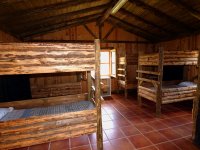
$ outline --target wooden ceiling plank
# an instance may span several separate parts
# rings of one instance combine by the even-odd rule
[[[57,3],[55,4],[51,4],[46,6],[42,6],[35,8],[26,10],[18,11],[20,12],[15,12],[15,14],[11,13],[12,14],[8,14],[5,16],[0,16],[0,20],[2,21],[3,19],[6,23],[9,20],[13,20],[13,21],[19,18],[20,17],[26,17],[30,16],[34,14],[39,14],[43,12],[48,12],[64,8],[68,7],[67,8],[74,6],[75,6],[86,3],[86,2],[90,2],[95,1],[93,0],[69,0],[71,1]],[[101,0],[94,0],[96,1],[100,1]]]
[[[194,17],[198,20],[200,20],[200,12],[194,9],[182,1],[180,0],[168,0],[176,6],[181,8],[186,11],[187,11],[187,13]]]
[[[89,28],[89,27],[85,24],[83,25],[87,32],[95,39],[97,39],[97,37]]]
[[[194,30],[193,28],[180,21],[175,18],[170,16],[159,10],[145,3],[140,0],[129,0],[131,3],[137,5],[138,7],[142,7],[143,9],[147,10],[152,13],[156,16],[162,19],[164,19],[168,22],[170,22],[180,28],[184,29],[186,31],[193,32]]]
[[[18,30],[25,29],[23,28],[28,28],[28,30],[34,29],[47,23],[48,25],[48,22],[52,22],[59,19],[66,18],[76,15],[79,15],[85,13],[91,12],[96,10],[100,10],[105,8],[108,6],[106,5],[102,5],[94,7],[93,7],[80,10],[67,13],[66,13],[59,15],[53,16],[46,18],[45,18],[41,20],[34,20],[34,21],[29,23],[23,22],[21,23],[24,25],[18,24],[20,25],[13,24],[16,26],[14,27],[13,28],[13,29]]]
[[[20,37],[24,39],[29,38],[36,37],[34,36],[42,35],[48,33],[57,31],[71,27],[76,26],[82,25],[82,24],[96,21],[100,16],[100,14],[94,14],[96,15],[91,15],[75,19],[74,19],[70,21],[60,23],[56,24],[43,28],[37,28],[39,29],[35,31],[31,31],[20,34]]]
[[[123,8],[121,8],[119,12],[120,13],[126,16],[128,16],[134,18],[139,21],[151,26],[160,30],[168,34],[173,34],[175,33],[170,30],[168,30],[156,24],[141,17],[132,13],[133,12],[130,12]]]
[[[134,28],[142,32],[143,32],[148,35],[155,39],[160,37],[157,36],[159,35],[156,36],[152,33],[147,30],[135,25],[131,23],[131,24],[114,16],[109,16],[115,20],[124,24],[127,26],[131,27],[129,28]]]
[[[3,5],[12,3],[23,2],[25,0],[1,0],[0,2],[0,6]]]
[[[135,30],[128,28],[126,27],[128,26],[124,26],[121,22],[115,23],[112,18],[108,18],[107,21],[108,23],[119,28],[120,28],[125,31],[131,34],[133,34],[145,39],[146,40],[150,41],[151,42],[155,41],[154,40],[143,33],[135,31]]]
[[[120,6],[119,5],[122,0],[112,0],[108,8],[108,10],[107,8],[105,12],[102,16],[102,17],[98,23],[98,25],[102,25],[108,17],[112,14],[113,8],[120,7],[118,8],[120,9],[123,5],[119,7]]]
[[[103,40],[104,38],[104,40],[108,38],[109,36],[113,31],[116,27],[114,24],[111,29],[110,27],[110,29],[104,37]]]
[[[50,43],[48,42],[53,43],[94,43],[94,40],[29,40],[29,42],[45,42]],[[131,41],[121,40],[101,40],[101,43],[123,43],[138,44],[149,44],[149,42],[147,41],[133,41],[129,40]],[[113,47],[109,47],[109,49],[113,49]],[[107,46],[106,48],[108,48]],[[102,49],[104,49],[103,47]]]

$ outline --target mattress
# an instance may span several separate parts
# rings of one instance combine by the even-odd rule
[[[62,113],[69,112],[73,112],[85,110],[90,110],[96,107],[95,106],[92,101],[78,101],[80,102],[76,102],[68,104],[56,105],[54,106],[40,107],[28,109],[13,110],[13,111],[6,114],[0,121],[4,121],[13,120],[21,118],[27,118],[33,116],[38,116],[49,115]]]
[[[175,89],[182,88],[186,87],[197,88],[197,84],[192,82],[186,81],[182,82],[178,83],[180,84],[172,85],[163,85],[162,88],[163,92],[164,91],[168,89]],[[145,87],[151,89],[153,91],[157,90],[154,88],[156,87],[151,86],[153,87]]]

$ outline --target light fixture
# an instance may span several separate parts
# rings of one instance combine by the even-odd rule
[[[111,14],[115,14],[128,0],[119,0],[112,9],[111,12]]]

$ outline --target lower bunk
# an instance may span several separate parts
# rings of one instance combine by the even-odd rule
[[[125,98],[127,98],[128,94],[128,90],[133,89],[137,89],[137,81],[133,82],[135,81],[131,82],[127,82],[123,80],[118,80],[118,85],[119,89],[123,88],[124,90]]]
[[[0,103],[0,107],[12,107],[15,109],[10,112],[0,119],[0,149],[10,149],[45,143],[52,141],[60,140],[78,136],[85,134],[93,133],[97,131],[97,110],[93,101],[87,101],[87,94],[78,94],[76,95],[72,95],[55,97],[36,99],[12,102]]]
[[[169,83],[164,83],[161,89],[161,104],[166,104],[170,103],[183,101],[188,100],[192,100],[195,98],[195,94],[197,87],[196,83],[185,81],[186,82],[173,83],[175,82]],[[158,103],[157,94],[158,94],[157,91],[156,86],[154,86],[146,84],[147,85],[142,85],[138,86],[138,96],[143,97],[156,103],[156,104]]]

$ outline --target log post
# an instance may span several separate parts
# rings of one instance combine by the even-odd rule
[[[95,57],[95,86],[95,96],[97,112],[97,149],[99,150],[103,150],[103,140],[102,125],[101,108],[101,103],[100,86],[100,41],[99,39],[95,39],[95,52],[96,50]]]
[[[125,72],[124,70],[125,80],[125,92],[124,90],[125,95],[125,99],[127,99],[128,94],[127,87],[128,84],[127,79],[127,68],[128,70],[127,65],[127,55],[125,51],[125,58],[124,62],[125,60],[124,64]]]
[[[156,115],[158,118],[161,114],[161,110],[162,98],[162,87],[163,71],[164,55],[163,48],[160,48],[159,51],[158,70],[159,74],[160,73],[158,77],[158,81],[159,83],[157,87],[157,91],[156,106]]]
[[[196,133],[197,135],[197,127],[198,129],[197,124],[197,118],[199,114],[199,107],[200,91],[200,52],[199,50],[198,61],[198,81],[197,86],[196,97],[193,101],[193,124],[192,139],[196,142],[194,143],[198,143],[197,137]]]
[[[139,94],[139,87],[141,83],[140,79],[139,81],[138,79],[137,90],[137,98],[139,106],[142,106],[142,99],[140,95]],[[138,70],[142,70],[142,66],[140,64],[140,60],[139,62],[140,58],[139,60],[139,54],[138,56]],[[136,72],[138,73],[138,77],[141,78],[142,77],[142,73],[140,72]]]
[[[92,95],[90,94],[92,94],[91,91],[92,82],[91,77],[91,72],[89,71],[87,71],[87,77],[88,91],[88,100],[91,100]]]

